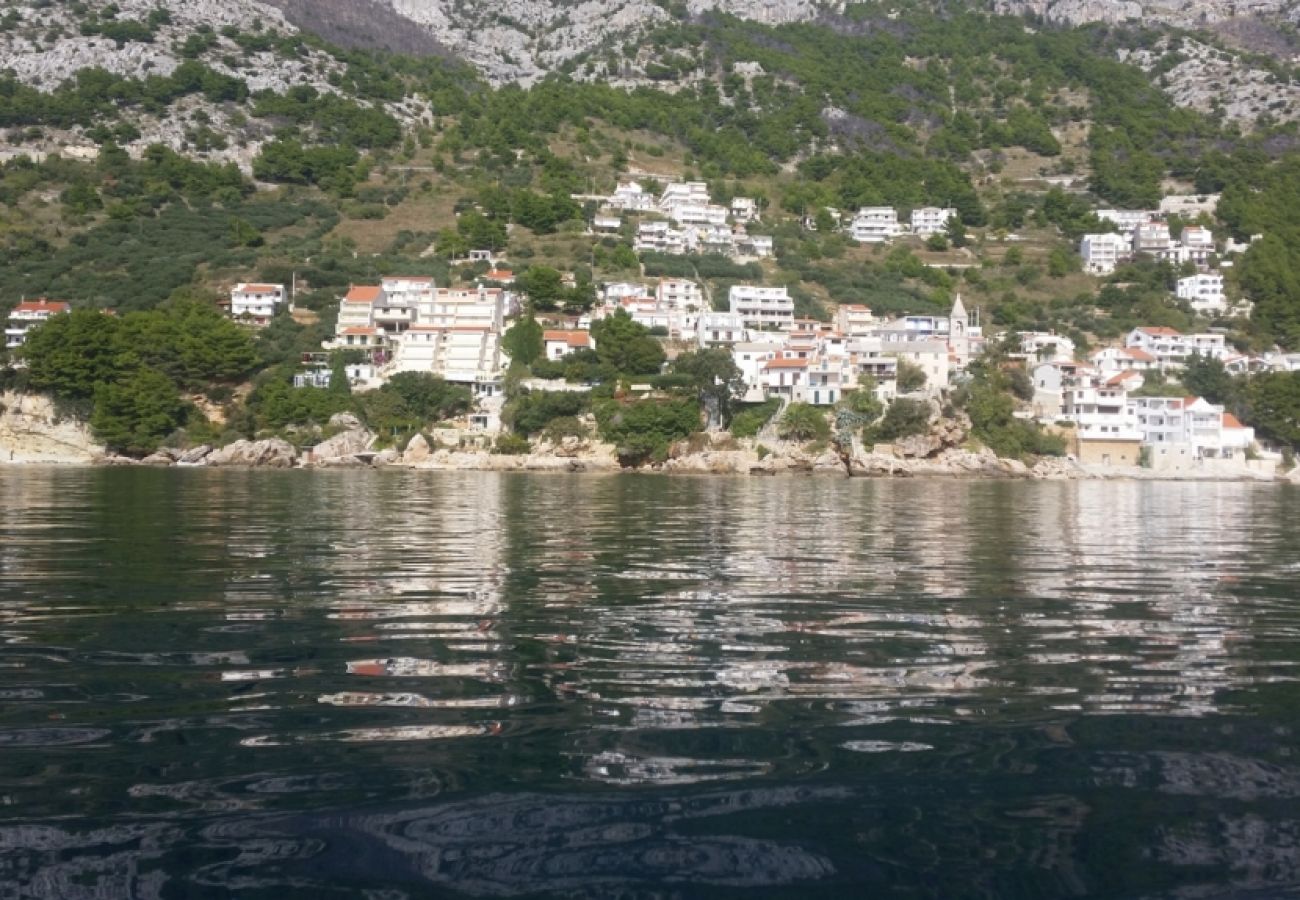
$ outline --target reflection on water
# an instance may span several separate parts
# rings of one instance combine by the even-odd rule
[[[0,882],[16,897],[170,897],[221,889],[289,896],[427,896],[429,889],[469,896],[855,896],[864,886],[883,896],[1193,896],[1300,889],[1300,765],[1294,754],[1300,656],[1300,541],[1290,523],[1295,490],[1245,485],[698,479],[356,472],[306,473],[0,470]]]

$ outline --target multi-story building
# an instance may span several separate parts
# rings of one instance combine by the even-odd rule
[[[638,183],[630,181],[618,183],[615,190],[605,203],[614,209],[630,212],[645,212],[655,210],[657,200]]]
[[[1129,400],[1145,444],[1150,445],[1158,458],[1173,465],[1180,457],[1191,460],[1212,459],[1243,459],[1254,438],[1253,429],[1245,427],[1221,406],[1209,403],[1202,398],[1189,397],[1136,397]]]
[[[1224,334],[1211,333],[1183,334],[1172,328],[1147,326],[1134,329],[1126,338],[1126,347],[1131,350],[1140,349],[1154,357],[1162,369],[1173,369],[1182,367],[1186,358],[1194,354],[1222,359],[1229,354]]]
[[[1112,224],[1123,233],[1129,234],[1139,226],[1159,217],[1160,213],[1154,210],[1130,210],[1102,209],[1095,212],[1096,217],[1101,220]]]
[[[903,228],[898,220],[897,211],[891,207],[861,207],[849,225],[849,229],[852,239],[860,243],[881,243],[889,241],[903,232]]]
[[[705,305],[702,291],[698,283],[688,279],[670,279],[666,278],[660,280],[655,293],[656,300],[660,305],[670,309],[702,309]]]
[[[945,232],[949,222],[956,214],[956,210],[952,208],[921,207],[912,210],[910,221],[912,234],[923,236],[928,236]]]
[[[71,308],[69,303],[61,301],[52,301],[43,298],[38,300],[20,302],[11,312],[5,328],[5,349],[12,349],[22,345],[31,329],[43,323],[53,316],[68,313]]]
[[[1224,291],[1224,280],[1220,273],[1200,273],[1179,279],[1176,285],[1176,295],[1179,299],[1187,301],[1194,311],[1208,315],[1221,313],[1227,309],[1227,303]]]
[[[864,336],[874,334],[877,322],[868,306],[860,304],[841,304],[836,311],[836,326],[841,333],[848,336]]]
[[[748,340],[748,334],[744,320],[739,314],[732,312],[719,312],[707,311],[701,313],[697,321],[697,340],[700,347],[728,346]]]
[[[1129,258],[1131,251],[1131,241],[1121,235],[1113,233],[1100,233],[1098,234],[1085,234],[1080,243],[1080,253],[1085,271],[1094,275],[1107,275],[1113,273],[1121,261]]]
[[[285,287],[281,284],[255,283],[238,283],[230,291],[230,317],[236,320],[259,326],[268,324],[278,308],[286,299]]]
[[[1131,247],[1134,254],[1146,254],[1159,259],[1173,260],[1176,256],[1177,248],[1171,238],[1169,227],[1165,222],[1153,220],[1138,225],[1133,231]]]
[[[740,316],[746,325],[758,328],[780,328],[788,326],[794,320],[794,302],[785,287],[770,287],[751,285],[733,285],[729,292],[729,304],[730,312]]]
[[[1212,231],[1201,226],[1189,225],[1182,229],[1179,242],[1179,262],[1191,262],[1199,266],[1207,266],[1216,249]]]

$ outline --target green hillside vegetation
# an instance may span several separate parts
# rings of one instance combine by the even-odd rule
[[[602,48],[533,88],[489,88],[466,69],[438,60],[333,48],[313,37],[230,31],[196,33],[183,43],[187,62],[171,75],[134,80],[91,69],[49,94],[0,76],[0,123],[14,136],[76,125],[101,146],[95,163],[14,160],[0,167],[0,311],[23,297],[47,296],[87,307],[146,312],[168,301],[217,299],[237,280],[294,282],[296,306],[320,314],[314,325],[283,318],[256,338],[260,375],[250,418],[231,412],[246,433],[318,420],[339,402],[308,403],[299,412],[259,414],[258,400],[286,389],[288,368],[330,332],[339,294],[385,274],[432,274],[442,283],[472,283],[488,269],[462,260],[469,248],[496,249],[532,291],[538,310],[580,311],[593,303],[595,281],[668,275],[700,278],[717,307],[732,283],[760,280],[789,286],[800,315],[827,318],[839,302],[865,303],[882,314],[945,311],[958,291],[991,327],[1065,331],[1083,349],[1142,324],[1227,327],[1240,347],[1300,346],[1300,159],[1294,126],[1244,135],[1212,118],[1174,108],[1142,72],[1114,60],[1115,49],[1153,44],[1156,34],[1106,29],[1028,29],[1022,20],[905,6],[897,10],[852,5],[835,24],[769,27],[716,14],[657,30],[634,48]],[[1180,180],[1190,190],[1224,192],[1216,229],[1241,237],[1266,234],[1232,269],[1230,291],[1257,301],[1254,320],[1199,321],[1169,296],[1178,271],[1140,259],[1101,283],[1080,273],[1075,246],[1080,233],[1103,228],[1089,213],[1095,205],[1152,206],[1165,179]],[[584,233],[595,208],[569,195],[606,192],[632,167],[707,182],[716,200],[755,196],[765,212],[755,231],[774,236],[776,258],[743,265],[716,257],[639,257],[631,250],[632,222],[615,236]],[[876,205],[954,205],[962,220],[944,237],[859,248],[833,227],[829,211]],[[134,115],[165,113],[176,100],[199,96],[247,125],[247,134],[209,135],[195,115],[184,155],[158,146],[131,160],[117,144],[135,139]],[[283,94],[251,93],[242,79],[212,69],[263,51],[292,56],[308,51],[329,54],[341,69],[329,79],[337,94],[302,86]],[[648,86],[627,91],[575,78],[589,71],[625,70],[642,50],[699,79],[671,92]],[[270,138],[252,164],[258,186],[234,167],[190,158],[253,134]],[[623,362],[575,357],[559,374],[608,378]],[[404,130],[388,103],[427,102],[432,120]],[[1092,189],[1091,197],[1048,188],[1045,175],[1074,173]],[[145,41],[145,34],[118,28],[116,41]],[[573,271],[578,287],[560,289],[556,274]],[[741,76],[736,62],[758,63],[762,74]]]

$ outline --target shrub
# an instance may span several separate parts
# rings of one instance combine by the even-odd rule
[[[805,403],[792,403],[787,409],[780,422],[778,430],[783,439],[801,441],[826,440],[830,434],[830,427],[823,411],[816,407]]]
[[[928,402],[901,398],[897,398],[892,401],[880,422],[864,430],[864,440],[868,443],[888,442],[928,432],[931,412]]]
[[[532,451],[531,445],[528,439],[522,436],[514,434],[501,434],[496,439],[492,452],[504,455],[525,455]]]
[[[770,420],[780,407],[780,400],[775,398],[756,405],[747,405],[735,414],[730,424],[730,431],[736,438],[754,438]]]

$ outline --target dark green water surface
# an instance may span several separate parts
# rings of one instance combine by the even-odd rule
[[[0,469],[0,898],[403,897],[731,898],[1276,897],[1300,891],[1300,491],[1238,484],[1042,483],[339,472],[284,472]]]

